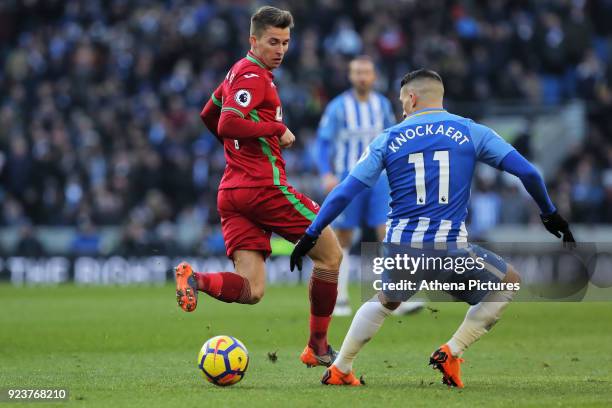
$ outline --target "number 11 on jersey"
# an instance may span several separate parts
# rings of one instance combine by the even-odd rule
[[[439,187],[438,204],[448,204],[449,198],[449,178],[450,174],[449,157],[449,151],[435,151],[434,153],[433,160],[439,162]],[[408,162],[414,164],[415,170],[416,205],[424,205],[426,201],[425,168],[423,152],[418,153],[411,153],[408,157]]]

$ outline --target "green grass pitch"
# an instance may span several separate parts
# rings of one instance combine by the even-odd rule
[[[261,303],[254,306],[224,304],[201,295],[198,310],[188,315],[176,306],[173,287],[78,287],[74,286],[17,288],[3,284],[0,288],[0,387],[69,387],[70,401],[51,404],[37,403],[32,406],[135,407],[204,407],[303,406],[334,407],[383,406],[422,407],[485,406],[489,407],[612,406],[612,305],[608,303],[512,303],[495,329],[466,352],[463,374],[466,389],[450,389],[440,383],[440,374],[427,367],[429,353],[449,337],[461,321],[467,306],[459,303],[437,303],[417,315],[389,318],[377,336],[364,349],[355,364],[356,373],[364,375],[367,386],[359,388],[326,387],[319,384],[322,368],[306,369],[297,360],[307,338],[308,301],[306,287],[270,287]],[[196,356],[204,340],[219,334],[228,334],[240,338],[249,349],[251,362],[244,380],[231,388],[218,388],[204,381],[196,367]],[[338,349],[350,322],[350,318],[336,318],[332,323],[330,340]],[[268,352],[276,352],[278,359],[274,364],[268,357]]]

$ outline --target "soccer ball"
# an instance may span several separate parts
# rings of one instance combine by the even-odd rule
[[[238,383],[243,378],[248,366],[249,360],[248,351],[241,341],[231,336],[220,335],[209,339],[202,347],[198,355],[198,367],[203,377],[208,381],[218,386],[229,386]]]

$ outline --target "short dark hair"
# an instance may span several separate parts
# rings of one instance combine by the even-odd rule
[[[400,89],[405,85],[415,80],[420,79],[429,79],[434,80],[440,82],[443,86],[443,82],[441,76],[436,72],[432,70],[424,69],[417,69],[419,70],[412,71],[406,74],[402,79],[400,85]]]
[[[259,38],[265,29],[270,26],[278,28],[293,28],[293,18],[290,12],[286,10],[282,10],[271,6],[262,6],[251,16],[250,34]]]

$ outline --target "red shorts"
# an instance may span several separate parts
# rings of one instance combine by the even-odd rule
[[[319,209],[319,205],[305,195],[298,192],[291,186],[272,186],[270,187],[227,189],[219,190],[217,201],[218,210],[221,218],[222,231],[225,242],[227,257],[232,258],[233,252],[237,250],[252,250],[261,251],[267,259],[271,252],[270,238],[273,232],[292,242],[296,242],[304,233],[315,217]]]

